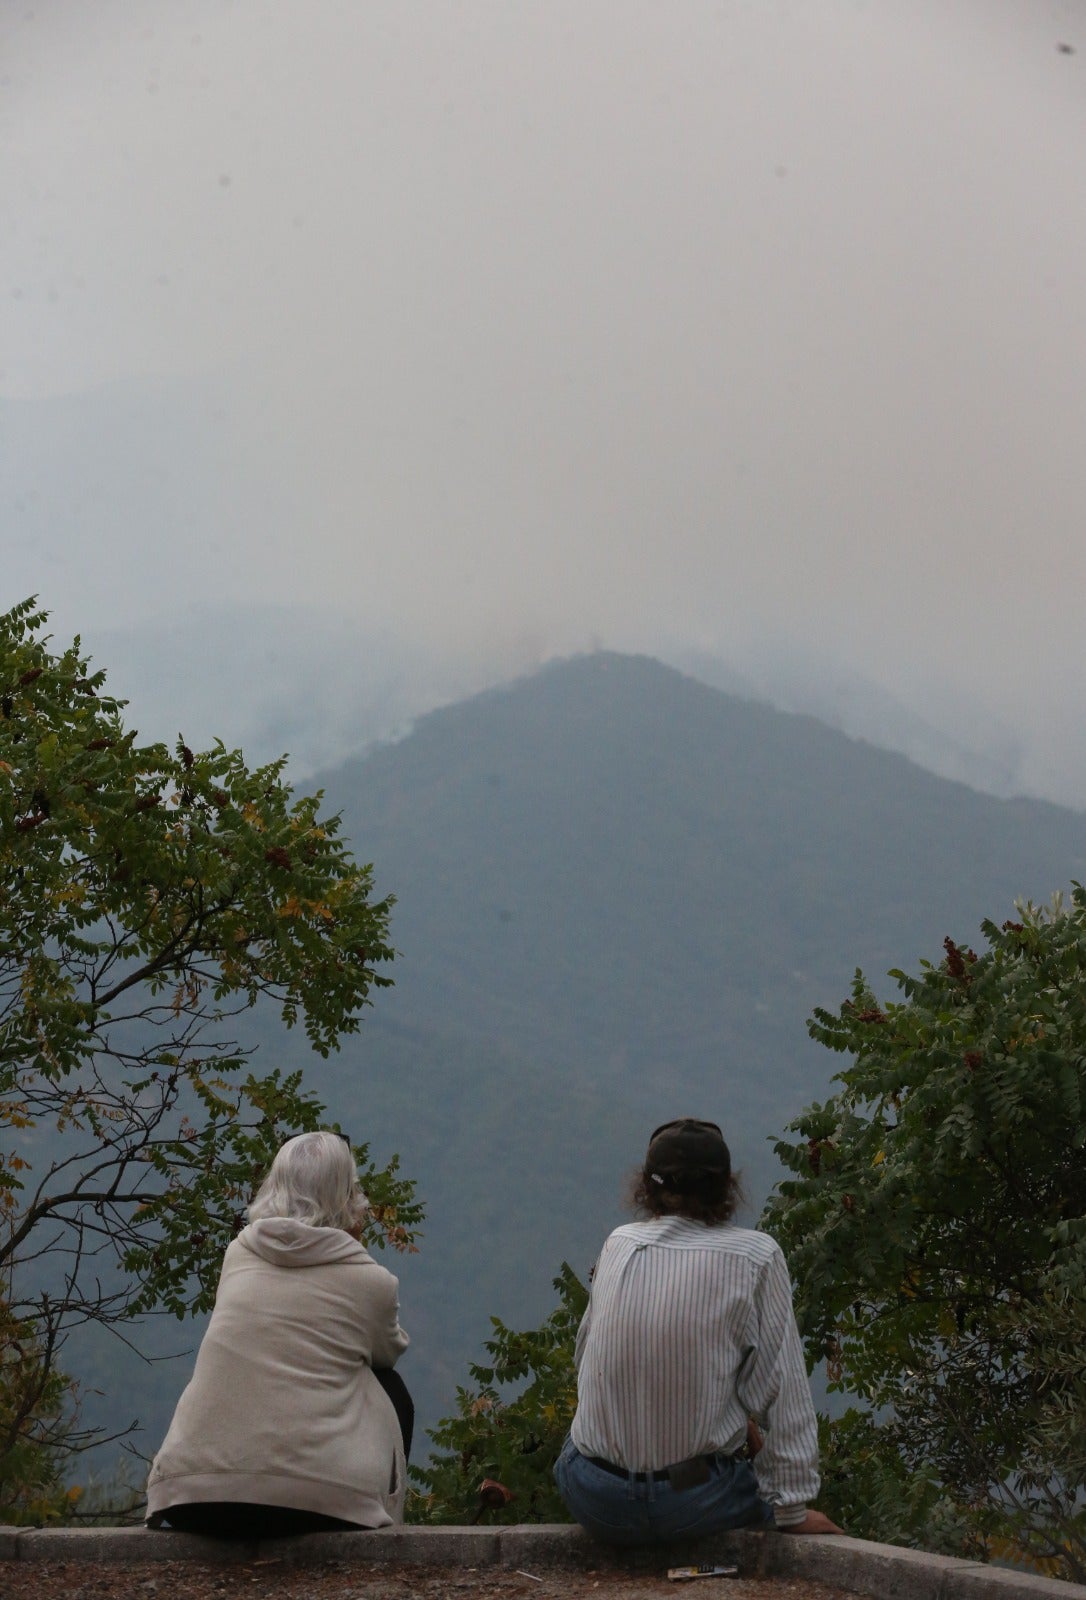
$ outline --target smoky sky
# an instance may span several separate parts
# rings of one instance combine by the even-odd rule
[[[38,591],[63,632],[150,628],[208,600],[241,620],[252,605],[325,615],[365,640],[396,639],[437,663],[471,660],[485,678],[593,644],[857,673],[959,736],[1017,740],[1025,786],[1081,806],[1086,786],[1078,622],[1086,578],[1083,263],[1086,240],[1086,28],[1073,0],[722,0],[567,0],[440,3],[258,0],[49,0],[0,14],[0,412],[9,598]]]

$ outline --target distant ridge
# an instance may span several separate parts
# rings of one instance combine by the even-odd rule
[[[1029,776],[1038,777],[1031,767],[1027,769],[1021,740],[989,713],[980,713],[982,726],[973,732],[974,743],[965,743],[890,691],[824,653],[798,651],[762,659],[760,664],[748,663],[742,675],[713,655],[689,649],[668,657],[671,664],[714,687],[768,704],[781,711],[810,715],[827,726],[882,749],[900,752],[932,773],[1003,798],[1030,792]]]

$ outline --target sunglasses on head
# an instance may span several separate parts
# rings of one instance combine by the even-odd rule
[[[341,1140],[345,1143],[349,1150],[354,1151],[350,1137],[346,1134],[334,1129],[322,1129],[320,1130],[307,1130],[302,1133],[298,1133],[288,1136],[282,1143],[292,1142],[295,1139],[305,1136],[309,1132],[329,1132],[333,1133]]]
[[[678,1118],[665,1123],[656,1128],[651,1135],[649,1141],[649,1145],[662,1133],[673,1128],[684,1127],[696,1127],[710,1130],[723,1139],[722,1129],[714,1122],[700,1119],[688,1118]]]

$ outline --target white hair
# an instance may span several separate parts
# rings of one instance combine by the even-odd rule
[[[368,1216],[368,1203],[358,1182],[357,1172],[351,1148],[338,1133],[325,1130],[295,1135],[280,1147],[267,1176],[247,1210],[250,1222],[276,1217],[292,1218],[314,1226],[338,1228],[355,1234]]]

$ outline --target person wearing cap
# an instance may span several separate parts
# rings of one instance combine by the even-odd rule
[[[602,1248],[575,1348],[579,1398],[570,1433],[554,1469],[557,1487],[570,1513],[594,1537],[618,1545],[691,1539],[739,1527],[774,1527],[795,1534],[842,1531],[809,1505],[819,1490],[817,1428],[783,1254],[768,1235],[732,1225],[739,1190],[721,1129],[714,1123],[684,1117],[655,1129],[633,1195],[643,1219],[614,1230]]]

